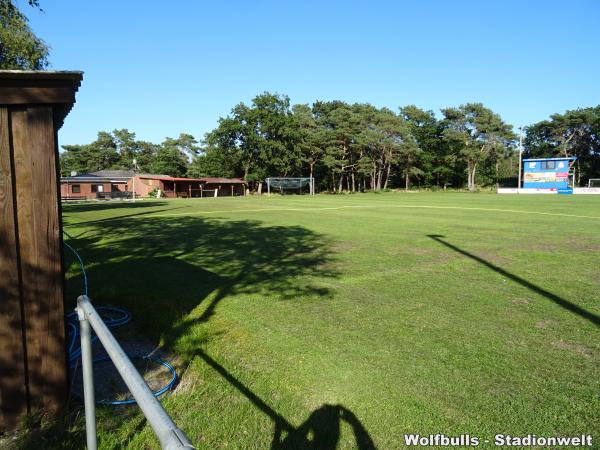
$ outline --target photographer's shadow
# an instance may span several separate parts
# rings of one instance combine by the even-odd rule
[[[297,428],[285,430],[276,423],[271,450],[307,449],[332,450],[336,449],[340,438],[342,422],[346,422],[352,429],[356,443],[356,447],[360,450],[376,450],[375,446],[367,431],[355,415],[342,405],[333,405],[325,404],[313,412],[306,421]],[[282,438],[284,431],[286,435]]]

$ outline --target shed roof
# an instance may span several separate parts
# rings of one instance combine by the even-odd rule
[[[207,183],[214,184],[220,183],[225,184],[245,184],[245,181],[239,178],[224,178],[210,177],[206,177],[201,179],[203,181]]]
[[[224,184],[245,184],[244,180],[237,178],[230,178],[208,177],[195,178],[175,177],[164,175],[140,174],[139,177],[145,179],[154,179],[164,181],[186,181],[201,182],[213,184],[219,183]]]
[[[61,177],[61,181],[68,182],[125,182],[131,178],[133,174],[133,171],[121,170],[103,170],[94,172],[78,174],[78,175],[66,177]]]
[[[123,178],[131,178],[135,172],[128,170],[101,170],[99,171],[93,172],[87,175],[97,176],[100,177]]]
[[[196,181],[200,182],[204,180],[200,178],[173,177],[166,175],[141,174],[140,173],[139,178],[146,179],[152,179],[164,181]]]
[[[83,72],[77,71],[31,71],[9,70],[0,70],[0,104],[7,105],[48,104],[53,106],[55,121],[58,129],[62,124],[63,120],[70,110],[75,100],[75,95],[83,77]]]
[[[548,158],[537,158],[527,159],[523,159],[523,162],[538,161],[551,161],[570,160],[574,161],[578,158],[573,156],[572,157],[568,157]]]

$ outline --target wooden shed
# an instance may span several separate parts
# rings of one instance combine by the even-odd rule
[[[54,411],[63,405],[67,398],[68,376],[66,355],[63,292],[62,246],[59,185],[57,132],[75,100],[75,95],[82,78],[82,72],[46,72],[0,71],[0,430],[13,429],[24,414],[39,410]]]

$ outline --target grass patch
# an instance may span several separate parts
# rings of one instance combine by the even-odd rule
[[[233,198],[139,202],[134,204],[65,205],[64,223],[88,265],[92,298],[96,304],[124,306],[132,311],[134,331],[177,355],[185,368],[178,389],[162,401],[176,421],[201,448],[402,448],[404,433],[468,433],[492,440],[495,433],[551,435],[591,434],[600,439],[600,277],[600,198],[589,196],[505,196],[450,193],[387,193],[344,196]],[[100,424],[100,448],[145,448],[157,446],[151,431],[139,415],[127,411],[126,420],[115,420],[109,410]],[[74,263],[67,274],[68,298],[74,300],[82,286]]]

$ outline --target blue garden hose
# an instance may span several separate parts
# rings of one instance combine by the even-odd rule
[[[82,275],[84,283],[84,295],[88,296],[88,288],[87,275],[86,273],[84,264],[78,252],[65,241],[63,241],[63,242],[68,249],[75,255],[79,262],[82,271]]]
[[[70,340],[69,347],[69,361],[72,367],[81,354],[81,349],[77,345],[79,342],[79,322],[77,313],[74,311],[66,315],[67,326],[69,331],[68,336]],[[112,328],[123,325],[131,321],[131,314],[125,309],[117,307],[98,307],[96,310],[108,328]],[[114,318],[109,314],[115,312],[121,315],[116,318]],[[92,343],[98,339],[95,333],[92,337]]]
[[[68,355],[69,363],[71,368],[75,367],[77,361],[81,355],[81,348],[76,344],[80,343],[79,322],[77,312],[73,311],[66,315],[66,322],[69,342],[68,347]],[[105,323],[107,327],[112,328],[124,325],[130,322],[132,317],[129,311],[123,308],[102,306],[96,308],[99,315]],[[154,396],[158,397],[171,389],[175,384],[177,380],[177,375],[174,367],[167,361],[160,358],[149,356],[137,356],[127,355],[132,359],[140,359],[153,362],[167,368],[171,375],[170,381],[163,387],[153,392]],[[84,263],[81,257],[75,249],[65,241],[63,241],[66,247],[74,254],[78,261],[81,269],[84,286],[84,294],[88,297],[88,280]],[[108,405],[130,405],[138,403],[133,399],[127,400],[99,400],[97,403]],[[107,357],[101,357],[93,360],[94,363],[104,362],[111,359]],[[92,337],[92,344],[99,339],[95,334]],[[73,239],[66,231],[62,231],[68,238]]]
[[[163,387],[153,392],[154,396],[158,397],[172,388],[177,380],[177,375],[175,369],[170,363],[163,359],[150,356],[130,356],[130,359],[141,359],[147,361],[151,361],[168,369],[171,375],[170,381]],[[111,405],[129,405],[136,404],[135,399],[129,399],[127,400],[100,400],[96,403]],[[110,357],[101,357],[103,358],[94,359],[94,363],[110,361]]]

